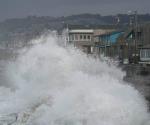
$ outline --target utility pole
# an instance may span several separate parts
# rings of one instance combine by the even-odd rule
[[[137,35],[138,21],[138,17],[137,10],[135,11],[128,11],[128,14],[131,15],[130,20],[130,27],[131,25],[134,32],[134,34],[133,45],[132,43],[134,50],[132,54],[133,58],[133,62],[136,63],[137,61],[137,41],[138,43],[137,39]],[[133,23],[132,21],[133,18]]]
[[[108,32],[106,32],[105,41],[105,51],[104,49],[105,53],[106,54],[104,54],[106,58],[107,56],[107,50],[108,38]]]
[[[137,34],[138,30],[137,32],[138,24],[138,22],[137,11],[134,11],[134,15],[135,23],[134,21],[135,26],[134,24],[135,34],[135,50],[134,55],[135,53],[134,59],[134,63],[138,62],[137,61],[137,41],[138,43],[137,38]]]

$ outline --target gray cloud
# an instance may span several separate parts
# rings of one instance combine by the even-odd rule
[[[30,15],[46,16],[64,16],[73,14],[84,13],[98,13],[104,15],[121,13],[125,13],[129,10],[138,10],[139,13],[149,13],[150,11],[149,4],[150,6],[150,1],[148,0],[0,0],[0,20],[3,20],[7,18],[22,17]]]

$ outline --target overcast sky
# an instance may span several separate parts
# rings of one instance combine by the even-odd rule
[[[88,13],[95,13],[103,15],[107,15],[121,13],[127,13],[127,11],[132,10],[137,10],[139,14],[140,13],[150,13],[150,0],[0,0],[0,20],[3,20],[8,18],[23,17],[30,15],[45,16],[56,16],[54,17],[61,16],[65,16],[73,14]]]

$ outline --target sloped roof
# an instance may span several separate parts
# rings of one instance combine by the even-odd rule
[[[134,29],[129,29],[124,33],[124,37],[127,38],[132,34],[133,30]]]
[[[111,33],[117,30],[113,29],[96,29],[98,30],[94,30],[94,36],[97,36]]]

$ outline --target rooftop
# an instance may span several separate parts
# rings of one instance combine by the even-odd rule
[[[76,29],[72,30],[69,30],[69,33],[94,33],[94,30],[92,29]]]

